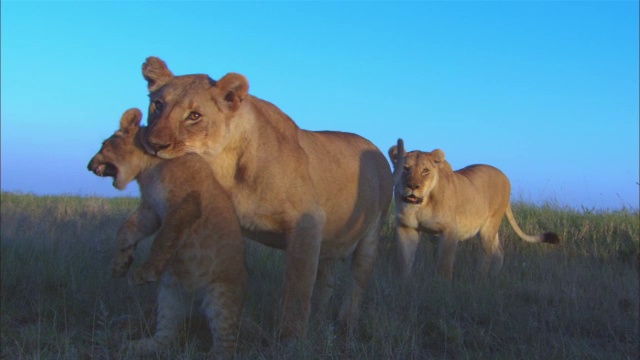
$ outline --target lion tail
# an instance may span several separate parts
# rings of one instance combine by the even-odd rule
[[[522,231],[516,221],[514,216],[510,205],[508,205],[506,211],[506,215],[509,222],[512,227],[519,237],[528,242],[538,243],[560,244],[560,239],[558,235],[552,232],[547,232],[542,234],[532,235],[528,235]]]
[[[404,158],[406,153],[403,140],[400,137],[395,148],[395,154],[392,155],[392,161],[394,165],[393,178],[395,184],[399,183],[401,177],[403,172],[404,164],[405,159]]]

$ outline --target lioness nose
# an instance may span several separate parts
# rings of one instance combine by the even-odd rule
[[[164,143],[150,142],[149,145],[153,150],[157,153],[162,150],[167,149],[170,145],[169,143],[163,144]]]
[[[407,187],[412,190],[415,190],[420,188],[420,185],[418,184],[407,184]]]

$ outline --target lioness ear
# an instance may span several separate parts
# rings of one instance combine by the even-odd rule
[[[433,155],[435,163],[440,167],[441,167],[445,159],[445,154],[442,150],[438,149],[435,150],[430,153]]]
[[[158,89],[174,77],[171,71],[167,67],[165,62],[159,58],[155,57],[148,57],[145,62],[142,66],[142,72],[145,79],[148,83],[148,89],[150,93]]]
[[[248,94],[249,85],[247,80],[243,75],[235,73],[228,73],[216,83],[215,87],[220,93],[222,99],[231,111],[236,111]]]
[[[142,118],[142,114],[140,110],[136,108],[131,108],[123,113],[120,122],[120,130],[126,134],[135,133],[140,124]]]

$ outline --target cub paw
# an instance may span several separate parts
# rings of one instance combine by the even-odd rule
[[[156,270],[153,266],[145,265],[135,270],[130,280],[133,285],[141,285],[149,282],[153,282],[158,280],[160,276],[160,271]]]
[[[127,344],[128,350],[134,354],[139,355],[148,355],[156,353],[160,348],[162,344],[160,344],[152,338],[148,338],[144,339],[131,341]]]
[[[133,256],[129,255],[128,256],[124,255],[117,255],[113,260],[111,269],[112,277],[117,278],[123,277],[127,272],[129,268],[133,261]]]

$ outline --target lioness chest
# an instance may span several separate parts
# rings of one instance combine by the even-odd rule
[[[444,229],[456,224],[452,224],[452,219],[443,216],[429,207],[418,205],[400,203],[396,205],[399,210],[397,216],[397,222],[403,226],[415,229],[425,233],[436,234],[441,233]]]
[[[475,236],[484,222],[486,223],[487,213],[477,214],[478,216],[467,217],[465,212],[459,213],[450,209],[435,209],[424,203],[423,206],[410,204],[411,205],[399,204],[400,210],[397,217],[399,224],[416,229],[422,232],[432,234],[441,234],[446,231],[454,231],[460,240],[464,240]]]

